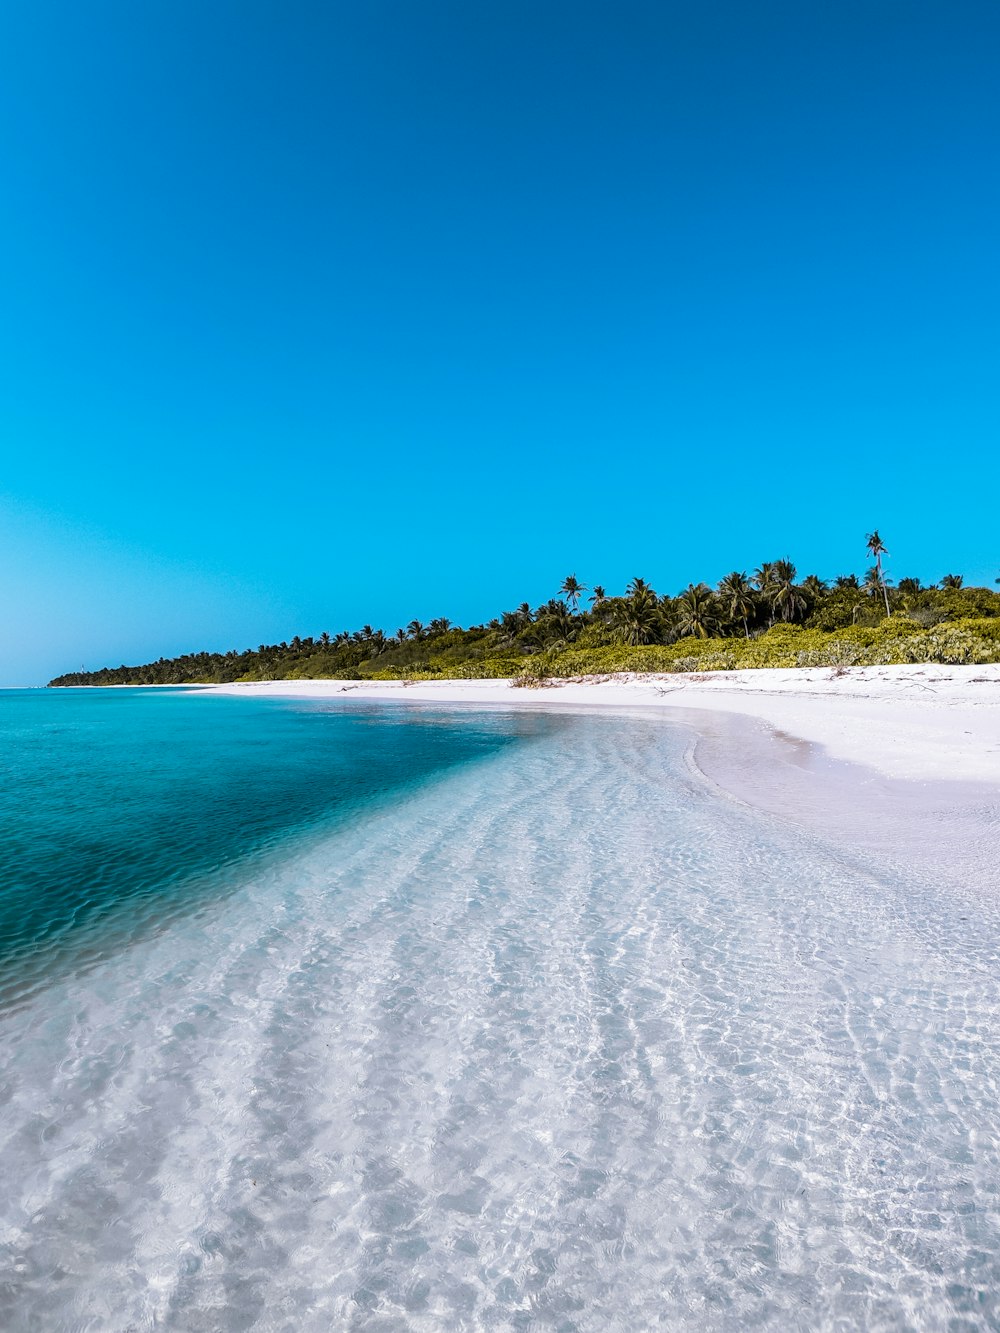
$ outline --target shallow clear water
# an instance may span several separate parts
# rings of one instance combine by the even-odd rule
[[[25,859],[37,898],[47,891],[35,838],[49,837],[59,904],[86,904],[52,931],[61,907],[12,940],[0,1027],[0,1327],[15,1329],[312,1329],[983,1328],[1000,1320],[1000,922],[989,898],[974,913],[928,877],[901,877],[722,798],[689,767],[690,732],[657,720],[358,707],[121,694],[35,698],[69,727],[43,744],[60,777],[37,756],[30,783],[4,796],[7,811],[38,806],[28,833],[3,848],[8,886]],[[63,799],[78,799],[94,845],[66,842]],[[18,766],[32,728],[26,723],[10,763]]]
[[[243,869],[232,864],[286,844],[290,834],[318,823],[327,829],[444,769],[495,752],[517,734],[485,717],[457,725],[446,715],[416,720],[404,711],[310,707],[274,700],[205,699],[197,691],[54,691],[0,691],[0,1004],[30,977],[49,975],[58,955],[78,965],[82,951],[116,947],[148,927],[159,927],[173,913],[242,883]]]

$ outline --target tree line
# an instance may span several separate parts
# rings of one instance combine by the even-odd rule
[[[877,625],[888,617],[905,616],[918,630],[969,617],[1000,617],[1000,595],[985,587],[966,587],[961,574],[949,573],[926,587],[915,576],[892,581],[884,570],[885,547],[877,530],[865,542],[872,565],[861,579],[850,573],[827,581],[812,573],[800,578],[794,562],[786,558],[765,561],[752,571],[731,570],[713,587],[704,582],[690,583],[676,595],[661,594],[643,577],[634,577],[621,594],[610,596],[602,584],[586,585],[573,574],[565,576],[552,598],[537,607],[524,602],[483,624],[461,628],[443,616],[424,623],[415,619],[390,634],[367,623],[363,627],[224,653],[198,652],[142,665],[66,673],[49,682],[52,686],[182,684],[293,677],[352,678],[381,671],[404,673],[448,669],[490,660],[528,658],[543,654],[550,659],[571,648],[600,648],[614,644],[628,649],[695,639],[758,638],[779,625],[796,625],[826,631]]]

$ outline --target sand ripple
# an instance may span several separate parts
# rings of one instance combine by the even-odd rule
[[[515,749],[254,873],[240,891],[48,989],[0,1021],[0,1327],[16,1329],[512,1329],[981,1328],[1000,1322],[1000,991],[995,913],[961,911],[933,881],[886,877],[767,817],[724,803],[691,776],[683,758],[689,737],[662,724],[593,717]]]

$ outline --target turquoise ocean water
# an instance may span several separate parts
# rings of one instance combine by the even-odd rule
[[[906,874],[723,798],[690,766],[691,732],[657,719],[208,697],[177,691],[0,693],[0,1327],[11,1330],[993,1328],[1000,1320],[1000,922],[990,894],[959,894],[927,874]]]
[[[326,828],[415,786],[443,769],[492,753],[511,741],[511,730],[486,718],[456,726],[443,716],[414,723],[406,714],[299,706],[281,701],[198,698],[198,691],[62,690],[0,692],[0,961],[4,968],[0,997],[35,975],[43,980],[60,955],[76,964],[83,952],[112,948],[239,884],[246,865],[316,824]]]

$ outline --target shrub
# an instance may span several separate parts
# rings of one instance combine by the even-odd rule
[[[823,648],[800,651],[797,655],[797,666],[802,667],[829,667],[844,668],[858,664],[865,651],[861,646],[835,639]]]
[[[550,673],[547,667],[537,660],[533,660],[511,679],[511,686],[515,688],[541,688],[550,684]]]

